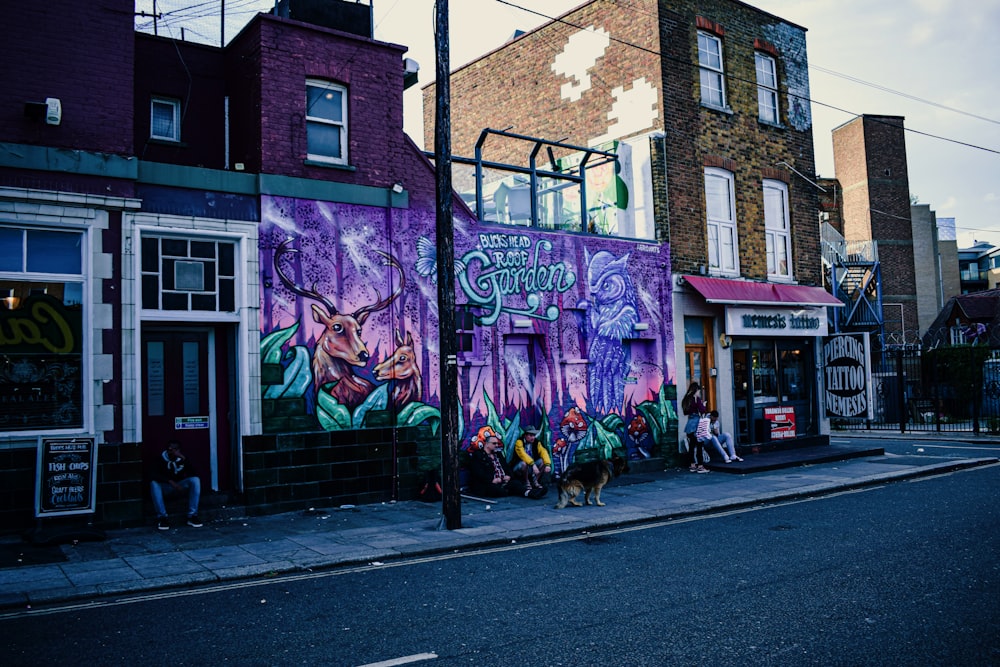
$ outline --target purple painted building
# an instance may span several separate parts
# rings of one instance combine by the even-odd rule
[[[100,0],[83,7],[65,0],[17,10],[0,31],[23,56],[24,68],[8,72],[0,101],[0,532],[24,529],[39,517],[109,526],[141,523],[150,516],[145,468],[171,438],[181,439],[203,481],[205,514],[222,505],[243,504],[251,513],[412,497],[423,472],[439,466],[441,400],[459,401],[463,447],[474,430],[487,423],[502,433],[508,448],[526,425],[539,427],[558,464],[617,453],[662,464],[665,444],[677,442],[668,246],[562,225],[525,225],[475,212],[455,195],[455,272],[460,396],[445,400],[439,394],[434,172],[431,162],[401,130],[405,47],[376,41],[363,29],[368,5],[341,2],[348,14],[314,18],[293,2],[292,17],[259,14],[223,49],[134,33],[131,0]],[[95,464],[73,484],[75,505],[44,498],[41,447],[92,445]],[[567,192],[559,216],[572,215],[573,193]],[[566,148],[564,172],[577,170]]]

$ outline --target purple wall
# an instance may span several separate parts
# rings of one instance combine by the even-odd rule
[[[470,345],[458,356],[464,444],[472,430],[489,423],[511,441],[529,424],[542,425],[552,447],[563,437],[563,452],[571,458],[574,447],[610,451],[624,447],[634,459],[652,453],[653,444],[638,442],[653,428],[648,422],[671,417],[660,390],[672,381],[669,277],[667,249],[659,245],[587,235],[544,232],[526,228],[483,224],[461,214],[456,219],[455,246],[459,326]],[[436,273],[433,210],[389,209],[272,197],[263,199],[260,249],[263,292],[261,326],[263,363],[270,368],[264,388],[265,401],[304,398],[299,404],[326,430],[365,427],[369,411],[387,411],[400,419],[414,413],[440,419],[423,408],[439,408]],[[420,376],[394,380],[378,367],[401,348]],[[623,435],[629,426],[636,426],[633,438]]]

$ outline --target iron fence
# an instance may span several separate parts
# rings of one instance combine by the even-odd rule
[[[830,425],[836,429],[877,429],[907,431],[965,432],[1000,434],[1000,351],[978,346],[959,346],[925,350],[917,348],[887,350],[873,366],[872,373],[874,419],[833,419]]]

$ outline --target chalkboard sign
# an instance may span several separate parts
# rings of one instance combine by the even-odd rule
[[[38,449],[36,488],[36,517],[91,513],[95,512],[96,478],[96,450],[94,437],[81,438],[41,438]]]

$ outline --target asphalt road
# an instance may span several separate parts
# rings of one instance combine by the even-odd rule
[[[420,667],[517,665],[1000,665],[1000,465],[835,495],[593,535],[580,539],[561,539],[264,581],[66,606],[32,616],[0,615],[0,656],[5,665],[91,664],[96,665],[362,665],[394,660]]]
[[[960,432],[952,433],[945,432],[936,434],[929,433],[903,434],[892,432],[892,437],[869,437],[863,434],[853,434],[849,432],[834,432],[831,436],[831,444],[845,444],[857,446],[873,446],[882,447],[887,454],[906,456],[922,456],[963,458],[992,457],[1000,455],[1000,443],[994,438],[990,442],[971,433]]]

